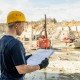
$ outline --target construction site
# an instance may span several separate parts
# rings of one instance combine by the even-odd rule
[[[0,80],[80,80],[80,0],[0,0]]]
[[[25,75],[24,80],[80,80],[80,21],[76,21],[66,22],[67,21],[61,22],[56,22],[56,23],[50,19],[47,19],[45,14],[45,18],[43,20],[35,22],[29,22],[25,24],[25,28],[23,34],[21,36],[17,36],[17,40],[18,38],[23,44],[26,50],[26,54],[34,54],[35,51],[40,48],[45,48],[44,44],[43,43],[40,47],[37,43],[40,38],[41,40],[41,36],[45,35],[46,37],[47,35],[46,39],[49,39],[49,46],[46,47],[46,49],[50,49],[50,48],[54,50],[53,54],[50,56],[49,60],[49,64],[47,68],[33,72],[29,73]],[[3,23],[2,23],[0,25],[0,38],[4,35],[6,34],[7,30],[7,24]]]

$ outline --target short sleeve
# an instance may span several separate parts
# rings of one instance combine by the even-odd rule
[[[23,46],[20,44],[18,43],[14,45],[10,52],[12,60],[15,66],[22,65],[22,64],[26,64],[25,55],[25,50]]]

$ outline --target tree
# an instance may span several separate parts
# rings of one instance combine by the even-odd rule
[[[53,20],[54,24],[58,22],[57,21],[55,18]]]

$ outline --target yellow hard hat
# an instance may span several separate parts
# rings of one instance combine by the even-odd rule
[[[25,22],[26,20],[26,19],[23,13],[19,11],[12,11],[8,14],[7,19],[7,23],[9,23],[18,21]]]

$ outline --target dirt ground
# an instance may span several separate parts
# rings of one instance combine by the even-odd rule
[[[80,80],[80,49],[76,49],[72,48],[74,47],[72,43],[66,45],[65,43],[58,41],[53,41],[54,46],[53,44],[54,51],[53,55],[49,58],[49,64],[47,68],[45,69],[36,71],[25,75],[25,80]],[[32,50],[31,52],[33,52]]]

